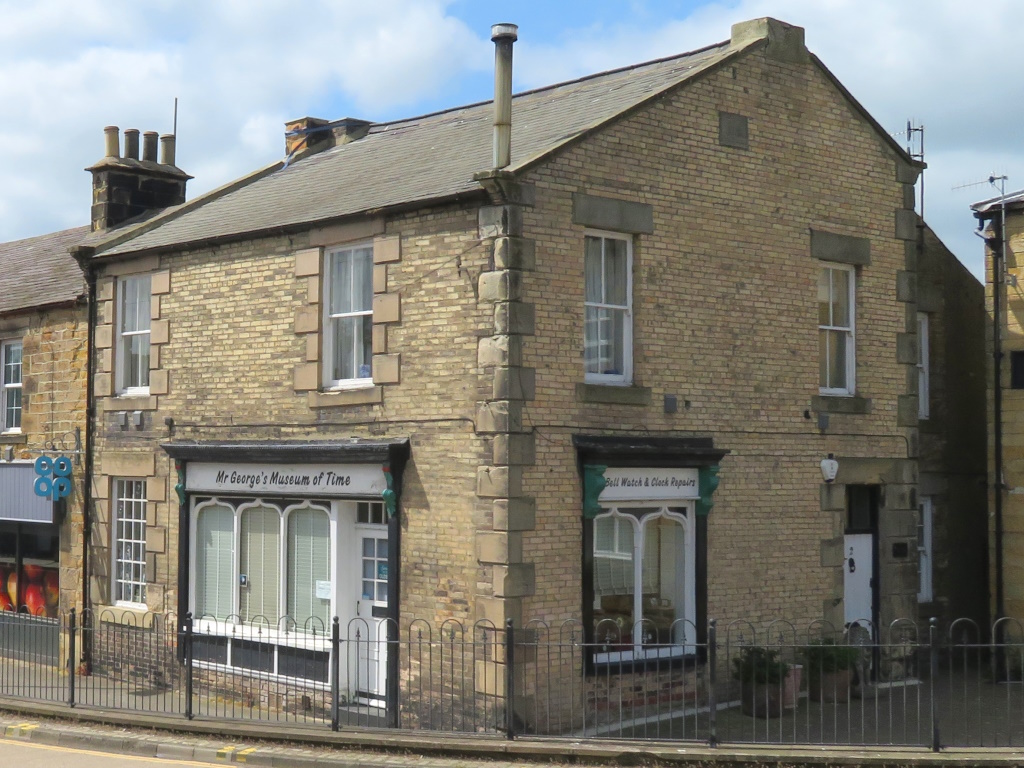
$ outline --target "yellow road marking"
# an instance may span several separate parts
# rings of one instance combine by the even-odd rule
[[[237,747],[236,745],[227,745],[217,751],[216,756],[217,760],[229,761],[233,761],[233,754]]]
[[[250,747],[245,749],[239,750],[236,756],[236,761],[243,763],[247,761],[247,757],[258,750],[254,747]]]
[[[30,734],[32,730],[38,728],[37,724],[22,723],[22,724],[7,726],[3,735],[7,738],[24,738]]]

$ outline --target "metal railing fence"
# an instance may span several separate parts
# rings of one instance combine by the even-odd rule
[[[297,624],[289,619],[249,621],[104,610],[49,618],[0,612],[0,697],[150,713],[169,717],[290,722],[334,728],[395,728],[539,738],[547,736],[673,740],[698,743],[903,746],[937,750],[943,747],[1024,747],[1024,622],[1006,618],[987,628],[963,619],[942,627],[902,620],[878,628],[865,621],[840,629],[819,621],[800,628],[785,620],[759,625],[740,620],[700,628],[680,621],[668,627],[645,624],[588,634],[580,622],[507,624],[414,621],[399,626],[386,620]]]

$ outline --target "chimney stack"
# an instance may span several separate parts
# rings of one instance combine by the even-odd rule
[[[511,112],[512,90],[512,52],[513,44],[517,39],[517,24],[502,23],[491,26],[492,40],[495,44],[495,85],[494,108],[493,155],[494,169],[506,168],[511,163]]]
[[[139,157],[139,130],[127,128],[124,132],[124,153],[119,152],[119,127],[107,125],[104,129],[105,156],[87,170],[93,175],[92,231],[107,230],[145,213],[180,204],[185,201],[185,186],[191,177],[175,166],[175,136],[158,137],[156,132],[149,131],[144,134],[141,161]],[[157,163],[157,149],[158,139],[162,144],[162,159]]]

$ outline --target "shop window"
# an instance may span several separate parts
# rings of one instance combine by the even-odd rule
[[[280,615],[280,568],[281,512],[277,508],[260,505],[247,508],[243,507],[241,513],[240,540],[239,615],[243,623],[265,622],[271,626],[277,626]]]
[[[594,661],[621,661],[684,655],[693,651],[692,645],[696,637],[695,584],[695,534],[691,510],[686,507],[653,507],[613,507],[594,518],[592,532],[592,556],[589,561],[593,598],[591,609],[593,641],[599,647]]]
[[[234,612],[234,589],[238,582],[234,567],[234,509],[224,504],[211,504],[200,509],[196,515],[195,578],[195,599],[194,614],[197,619],[208,618],[226,618]]]
[[[0,344],[0,432],[19,432],[21,428],[22,404],[22,341],[7,341]]]
[[[306,617],[317,626],[328,626],[330,622],[330,601],[317,596],[329,590],[330,570],[330,543],[329,518],[325,513],[311,508],[295,509],[288,515],[286,605],[288,615],[295,617]]]
[[[584,361],[586,382],[600,384],[629,384],[632,380],[632,242],[629,236],[593,232],[585,235],[584,262],[585,298],[584,303]]]
[[[855,391],[855,267],[839,264],[826,264],[820,269],[818,286],[819,356],[819,388],[822,395],[853,395]]]
[[[195,625],[202,651],[197,660],[254,671],[326,681],[332,603],[330,514],[326,508],[305,501],[293,504],[256,500],[249,502],[204,499],[195,504],[192,584]]]
[[[373,289],[372,285],[373,249],[368,245],[329,251],[325,260],[325,312],[323,332],[323,383],[326,388],[345,389],[372,385],[371,362],[372,311]]]
[[[145,480],[115,480],[114,517],[114,529],[113,598],[116,605],[146,606],[146,513]]]
[[[59,526],[52,524],[0,522],[0,611],[18,610],[37,616],[56,617],[59,600]]]
[[[151,277],[147,275],[136,275],[123,278],[118,281],[116,370],[118,394],[148,394],[150,363],[151,287]]]

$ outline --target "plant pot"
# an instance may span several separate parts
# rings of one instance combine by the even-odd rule
[[[852,677],[852,670],[847,669],[828,672],[822,672],[817,675],[812,676],[809,682],[809,696],[812,701],[827,703],[842,702],[849,702]]]
[[[782,714],[784,685],[779,683],[773,684],[745,684],[742,689],[741,702],[742,713],[755,717],[766,718],[778,717]]]

